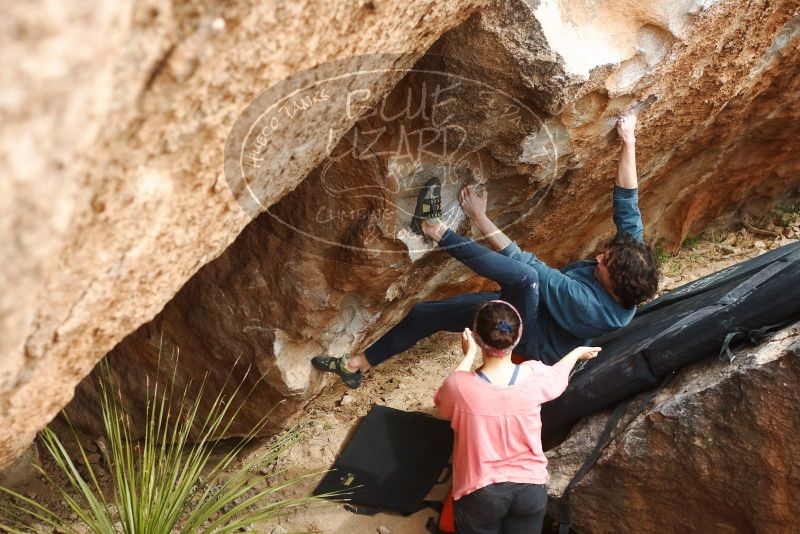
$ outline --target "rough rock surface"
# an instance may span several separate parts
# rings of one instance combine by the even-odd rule
[[[387,59],[390,70],[361,81],[378,100],[441,34],[468,16],[481,1],[338,1],[264,2],[241,0],[220,4],[200,0],[187,2],[111,0],[74,5],[57,2],[3,3],[2,59],[4,84],[0,98],[4,120],[0,133],[4,178],[0,184],[3,230],[0,309],[0,465],[7,464],[70,399],[77,384],[114,345],[141,324],[152,319],[198,269],[221,253],[252,218],[234,201],[222,175],[224,140],[239,113],[260,93],[279,80],[321,62],[369,53],[408,52]],[[355,121],[321,104],[294,123],[294,136],[285,142],[304,146],[302,159],[287,153],[270,161],[271,183],[261,200],[268,206],[294,187],[321,161],[329,142],[338,140]]]
[[[800,426],[800,324],[793,325],[758,347],[740,350],[731,365],[712,358],[687,367],[674,381],[655,397],[640,415],[628,416],[596,464],[573,491],[571,497],[573,528],[576,532],[639,532],[643,530],[663,532],[788,532],[796,530],[796,505],[800,492],[800,444],[797,430]],[[582,420],[567,440],[549,453],[551,512],[555,518],[557,499],[593,447],[608,418],[609,411]]]
[[[59,257],[33,281],[46,283],[36,306],[21,298],[23,311],[34,317],[32,326],[12,313],[14,344],[2,366],[3,437],[0,462],[7,460],[70,398],[74,384],[91,369],[102,353],[133,331],[110,355],[112,370],[131,406],[143,403],[143,369],[153,369],[158,344],[181,347],[181,381],[209,374],[218,385],[237,359],[267,379],[257,388],[243,425],[286,396],[274,420],[275,427],[318,389],[318,377],[311,373],[307,359],[319,352],[345,353],[365,346],[418,300],[476,288],[481,283],[404,231],[418,183],[435,173],[446,177],[446,209],[455,225],[463,217],[453,208],[456,187],[471,177],[488,183],[491,215],[524,247],[533,247],[544,258],[558,263],[592,251],[610,232],[608,194],[619,151],[611,133],[615,116],[652,93],[658,97],[642,116],[637,140],[642,204],[648,236],[674,247],[725,211],[743,207],[757,212],[797,189],[800,177],[797,145],[800,25],[795,1],[662,1],[637,7],[626,1],[604,2],[598,13],[595,1],[496,1],[464,20],[478,2],[340,4],[329,22],[298,8],[233,4],[221,37],[210,37],[218,13],[200,7],[179,11],[136,8],[138,27],[123,25],[110,49],[126,56],[108,72],[120,94],[94,140],[79,190],[92,200],[70,219]],[[430,52],[415,72],[373,80],[376,97],[398,82],[379,109],[364,108],[358,125],[323,115],[298,128],[286,147],[293,155],[272,165],[263,200],[266,207],[289,191],[271,210],[252,221],[231,201],[221,175],[223,138],[237,113],[268,84],[324,59],[386,49]],[[85,426],[96,427],[94,390],[87,380],[71,408]],[[174,296],[152,322],[142,325]]]

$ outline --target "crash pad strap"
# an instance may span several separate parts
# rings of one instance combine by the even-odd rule
[[[794,315],[787,320],[750,330],[737,330],[727,333],[720,350],[719,358],[728,363],[732,363],[735,357],[730,346],[742,340],[746,340],[753,345],[755,345],[775,332],[799,320],[800,316]]]

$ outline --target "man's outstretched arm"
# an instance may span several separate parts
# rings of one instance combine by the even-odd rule
[[[616,129],[623,142],[622,152],[619,163],[616,185],[622,188],[629,189],[638,189],[638,183],[636,170],[635,147],[635,137],[636,115],[631,114],[623,117],[617,122]]]
[[[614,210],[614,220],[619,233],[627,232],[642,242],[643,226],[638,205],[638,181],[636,169],[635,140],[636,114],[622,116],[615,126],[623,144],[613,196]],[[459,194],[460,203],[465,213],[476,226],[492,249],[529,264],[541,263],[535,255],[522,251],[488,218],[486,211],[488,194],[484,190],[479,192],[473,184],[462,188]]]
[[[480,231],[492,249],[506,256],[532,266],[538,270],[541,283],[546,278],[549,270],[555,271],[542,262],[534,253],[524,252],[489,219],[486,213],[487,199],[487,194],[485,190],[480,191],[473,184],[462,188],[459,197],[462,208],[473,223]]]
[[[511,241],[488,217],[486,213],[487,200],[488,196],[485,190],[476,190],[476,186],[470,185],[462,188],[459,194],[459,198],[462,208],[469,218],[476,226],[486,239],[488,244],[496,251],[501,251],[509,245]]]
[[[617,122],[616,129],[623,143],[613,195],[613,218],[619,234],[625,232],[630,233],[636,240],[643,242],[643,225],[638,205],[638,182],[636,169],[635,148],[635,136],[636,116],[632,114],[623,117]]]
[[[547,300],[551,294],[558,294],[562,300],[567,299],[572,295],[574,300],[581,300],[581,298],[574,296],[586,290],[583,285],[544,263],[535,254],[522,251],[516,243],[511,240],[490,220],[486,214],[487,195],[484,190],[480,195],[474,186],[466,186],[460,193],[460,199],[462,207],[467,215],[482,233],[490,247],[507,257],[533,267],[539,276],[539,283],[542,290],[543,299]]]

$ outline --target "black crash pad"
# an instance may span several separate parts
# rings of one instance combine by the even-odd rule
[[[345,491],[349,494],[333,497],[348,499],[351,504],[376,510],[393,511],[408,516],[427,506],[424,502],[425,497],[448,466],[453,446],[453,433],[448,422],[417,412],[407,412],[383,406],[374,406],[361,422],[341,455],[314,491],[314,496],[336,491]]]
[[[800,241],[768,252],[677,288],[640,308],[631,323],[623,329],[594,340],[593,344],[604,347],[602,352],[571,377],[569,386],[563,395],[542,407],[543,439],[546,447],[552,447],[561,440],[574,422],[598,410],[615,405],[627,397],[656,385],[667,375],[700,358],[718,353],[729,334],[742,333],[729,337],[745,339],[755,330],[800,318]]]

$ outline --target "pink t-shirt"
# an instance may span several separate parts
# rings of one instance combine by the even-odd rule
[[[528,361],[520,365],[532,369],[532,375],[524,376],[521,368],[520,375],[513,386],[492,384],[472,372],[456,371],[449,376],[434,395],[434,402],[443,417],[450,420],[455,436],[453,463],[453,496],[455,500],[492,483],[509,482],[542,484],[547,482],[547,460],[541,446],[541,404],[559,396],[567,387],[569,371],[565,365],[548,366],[538,361]]]

